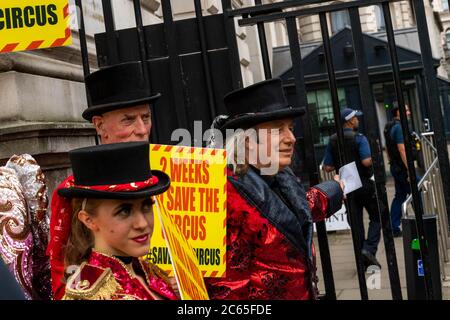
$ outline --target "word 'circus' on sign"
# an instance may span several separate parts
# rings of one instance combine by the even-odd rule
[[[58,23],[57,6],[53,4],[47,5],[27,6],[23,8],[17,7],[0,9],[0,30],[7,29],[27,28],[31,28],[35,26],[55,25]]]
[[[198,266],[218,266],[222,263],[221,256],[222,258],[221,250],[217,248],[194,248],[198,262]],[[172,262],[168,249],[169,248],[163,247],[153,247],[149,253],[147,257],[152,263],[157,264],[171,264]]]
[[[71,30],[72,18],[76,19],[76,15],[70,15],[75,10],[74,6],[70,7],[68,0],[34,0],[30,1],[16,0],[0,0],[0,54],[3,53],[32,50],[64,46],[68,46],[72,44],[72,35]]]

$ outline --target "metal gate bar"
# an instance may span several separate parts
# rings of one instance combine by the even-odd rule
[[[234,20],[234,16],[230,16],[228,13],[232,11],[231,0],[221,0],[223,12],[224,19],[227,32],[226,33],[227,42],[229,46],[229,53],[230,65],[240,64],[239,59],[238,49],[236,41],[236,34]],[[232,80],[234,89],[242,88],[243,84],[242,83],[242,76],[241,72],[235,72],[234,67],[232,70]]]
[[[284,0],[286,1],[272,3],[270,4],[265,4],[253,7],[247,7],[233,10],[233,14],[237,16],[244,16],[250,13],[254,13],[256,14],[265,12],[269,9],[277,9],[281,10],[281,9],[294,7],[299,6],[304,6],[313,4],[317,3],[328,2],[332,2],[329,0],[325,0],[327,1],[321,0]]]
[[[84,18],[83,12],[82,1],[80,0],[74,0],[77,8],[77,15],[78,29],[80,45],[81,57],[82,59],[83,73],[85,79],[90,73],[89,55],[87,47]],[[84,88],[86,93],[88,108],[91,103],[89,97],[88,99],[88,94],[87,87]],[[97,134],[95,136],[95,144],[99,146],[99,138]]]
[[[417,24],[425,27],[421,28],[418,28],[419,41],[424,72],[426,92],[425,96],[428,103],[433,130],[435,133],[435,144],[439,161],[440,174],[441,174],[443,181],[450,181],[450,167],[448,150],[444,127],[444,121],[442,116],[439,91],[436,78],[436,72],[433,66],[432,59],[432,54],[430,40],[427,24],[423,0],[414,0],[413,5]],[[444,183],[443,188],[448,220],[450,219],[450,183]]]
[[[145,37],[140,0],[133,0],[133,6],[134,10],[136,27],[138,38],[138,42],[140,57],[142,63],[143,69],[144,80],[151,93],[152,86],[147,63],[148,57],[147,46],[147,42]],[[151,126],[151,134],[149,138],[150,141],[158,141],[158,133],[155,126]],[[153,108],[152,113],[155,114],[157,112],[155,108]]]
[[[403,95],[399,64],[394,33],[392,25],[392,20],[389,6],[389,2],[383,2],[382,6],[383,10],[386,28],[386,32],[392,67],[396,93],[400,114],[401,125],[402,129],[406,152],[409,179],[413,200],[418,234],[420,245],[420,252],[424,267],[426,294],[427,299],[433,299],[432,280],[430,270],[428,249],[426,243],[423,219],[423,210],[422,203],[417,186],[417,182],[412,151],[412,144],[408,125],[404,98]]]
[[[83,71],[84,77],[85,77],[90,74],[90,68],[88,52],[87,45],[84,20],[82,2],[81,0],[75,0],[75,3],[78,10],[77,9],[78,30],[80,43],[80,47],[82,60]]]
[[[314,144],[312,134],[312,125],[305,87],[304,74],[302,64],[302,58],[300,48],[296,18],[288,18],[286,21],[287,30],[294,73],[296,95],[298,107],[305,106],[306,111],[304,116],[306,127],[303,133],[304,140],[306,146],[310,146],[310,148],[305,148],[305,158],[306,168],[308,172],[310,185],[314,185],[320,183],[320,178],[318,164],[316,160],[314,149]],[[316,222],[318,240],[325,287],[326,300],[336,300],[336,296],[333,272],[328,241],[325,221]]]
[[[195,11],[199,33],[199,37],[201,49],[202,62],[205,76],[206,88],[211,119],[214,119],[216,116],[216,111],[214,95],[212,84],[213,86],[210,64],[208,56],[207,46],[205,32],[205,28],[203,18],[202,9],[200,0],[194,0]]]
[[[265,15],[261,15],[249,18],[245,18],[239,21],[239,26],[252,25],[262,22],[272,22],[285,19],[289,17],[296,17],[308,15],[312,15],[320,13],[326,13],[334,11],[340,11],[354,7],[362,7],[380,4],[383,3],[405,1],[403,0],[356,0],[349,2],[343,2],[333,3],[329,5],[324,5],[313,7],[304,8],[296,10],[289,11],[278,13],[272,13]],[[265,7],[265,10],[269,10],[273,5],[269,4],[260,6],[261,7]],[[294,6],[298,6],[302,5],[301,0],[298,0],[296,5],[285,6],[285,8]],[[324,1],[317,0],[313,3],[321,3]],[[234,15],[238,10],[229,13]]]
[[[386,177],[382,151],[379,136],[379,129],[372,91],[369,76],[362,30],[358,8],[351,8],[349,11],[356,64],[359,73],[358,75],[361,101],[365,122],[365,126],[371,150],[374,175],[375,179],[375,189],[380,219],[382,226],[384,242],[392,296],[393,300],[401,300],[402,296],[399,273],[393,236],[387,195],[386,190]]]
[[[169,65],[170,74],[173,90],[173,99],[175,103],[177,116],[180,127],[189,128],[189,132],[193,132],[192,125],[188,119],[188,115],[185,104],[182,80],[183,73],[181,69],[181,63],[177,53],[177,48],[175,27],[172,14],[172,10],[170,0],[163,0],[161,3],[164,19],[164,31],[168,47]]]
[[[334,67],[331,48],[330,39],[328,32],[328,26],[326,13],[322,11],[319,15],[321,31],[329,84],[329,87],[331,95],[335,126],[338,139],[337,140],[338,145],[339,161],[341,163],[349,163],[347,155],[343,152],[344,148],[344,136],[342,123],[340,120],[340,110],[336,79],[334,71]],[[365,276],[365,270],[361,252],[362,235],[361,235],[358,228],[354,226],[358,226],[358,219],[362,220],[362,217],[357,217],[354,213],[355,211],[351,199],[353,195],[349,194],[346,203],[347,212],[351,222],[351,230],[357,270],[361,297],[362,300],[368,300],[368,294]]]
[[[117,40],[115,32],[115,24],[113,12],[111,2],[111,0],[102,0],[102,5],[104,18],[104,22],[107,38],[108,50],[110,54],[110,61],[108,61],[108,65],[111,65],[119,63]]]
[[[260,22],[262,23],[257,23],[257,27],[259,39],[260,48],[263,65],[264,70],[265,78],[268,79],[272,78],[272,74],[270,64],[269,54],[268,52],[266,35],[264,22]],[[262,0],[255,0],[255,5],[260,5],[262,4]]]

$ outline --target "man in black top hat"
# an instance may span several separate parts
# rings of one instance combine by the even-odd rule
[[[228,118],[217,123],[219,129],[227,135],[227,154],[230,165],[227,175],[227,263],[226,278],[207,278],[207,287],[211,299],[283,299],[288,300],[313,299],[317,298],[315,252],[312,242],[313,232],[313,222],[323,220],[342,207],[342,189],[337,181],[329,181],[318,185],[305,192],[301,182],[289,167],[291,163],[296,139],[293,132],[294,119],[304,113],[304,108],[294,108],[289,105],[285,96],[280,79],[270,79],[233,92],[225,96],[224,100],[228,113]],[[270,174],[268,168],[275,169]],[[256,155],[252,160],[251,152]]]
[[[151,93],[144,79],[142,62],[132,62],[130,63],[125,63],[102,69],[87,76],[85,80],[88,96],[89,107],[82,114],[83,118],[93,123],[103,144],[119,142],[138,141],[148,141],[151,127],[150,105],[160,97],[160,93]]]
[[[83,118],[92,122],[100,138],[102,144],[136,141],[149,141],[151,126],[151,120],[150,105],[160,97],[160,93],[151,93],[144,78],[144,65],[140,62],[128,62],[100,69],[86,77],[85,82],[87,91],[88,107],[82,114]],[[50,257],[51,264],[53,293],[55,299],[60,299],[64,293],[64,285],[61,281],[64,271],[64,247],[67,242],[70,229],[70,221],[71,205],[69,200],[63,199],[57,194],[57,190],[68,186],[74,181],[71,175],[54,190],[51,206],[50,237],[47,253]]]
[[[362,183],[362,187],[352,193],[348,200],[352,202],[357,223],[357,231],[359,233],[361,242],[359,244],[366,268],[371,265],[375,265],[380,268],[382,267],[375,257],[380,239],[381,235],[381,226],[376,195],[374,182],[371,178],[373,174],[372,169],[372,161],[370,147],[367,138],[362,134],[357,132],[359,125],[358,116],[362,116],[362,112],[348,108],[344,108],[341,112],[341,122],[343,123],[344,139],[344,151],[350,163],[355,162]],[[328,144],[323,162],[324,170],[328,172],[337,171],[344,165],[340,163],[337,141],[337,135],[336,133],[331,136]],[[363,209],[365,208],[369,215],[369,226],[366,239],[363,220]]]

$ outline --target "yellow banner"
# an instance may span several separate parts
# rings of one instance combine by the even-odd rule
[[[150,158],[151,168],[164,171],[171,177],[171,188],[162,195],[158,196],[163,206],[170,215],[175,225],[177,225],[195,251],[200,269],[205,277],[220,277],[224,275],[226,268],[226,159],[225,150],[157,145],[151,145]],[[156,218],[149,256],[152,262],[158,265],[164,270],[168,271],[172,269],[170,256],[166,246],[161,226]]]
[[[175,275],[181,295],[181,300],[209,300],[209,298],[204,282],[201,270],[199,268],[196,256],[194,251],[184,236],[178,225],[175,224],[170,214],[165,209],[162,203],[161,198],[157,198],[156,205],[157,211],[160,219],[155,219],[160,221],[164,227],[163,231],[170,254],[172,258],[172,265],[175,271]]]
[[[29,50],[61,46],[66,46],[72,44],[72,39],[70,29],[69,9],[68,0],[0,0],[0,53]]]

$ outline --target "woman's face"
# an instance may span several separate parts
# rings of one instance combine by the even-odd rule
[[[149,247],[154,225],[154,219],[152,207],[153,201],[149,198],[139,198],[141,199],[123,200],[115,200],[105,199],[101,200],[99,205],[96,210],[96,214],[89,217],[90,221],[86,222],[82,220],[93,233],[95,238],[95,250],[112,255],[140,257],[148,253]]]

